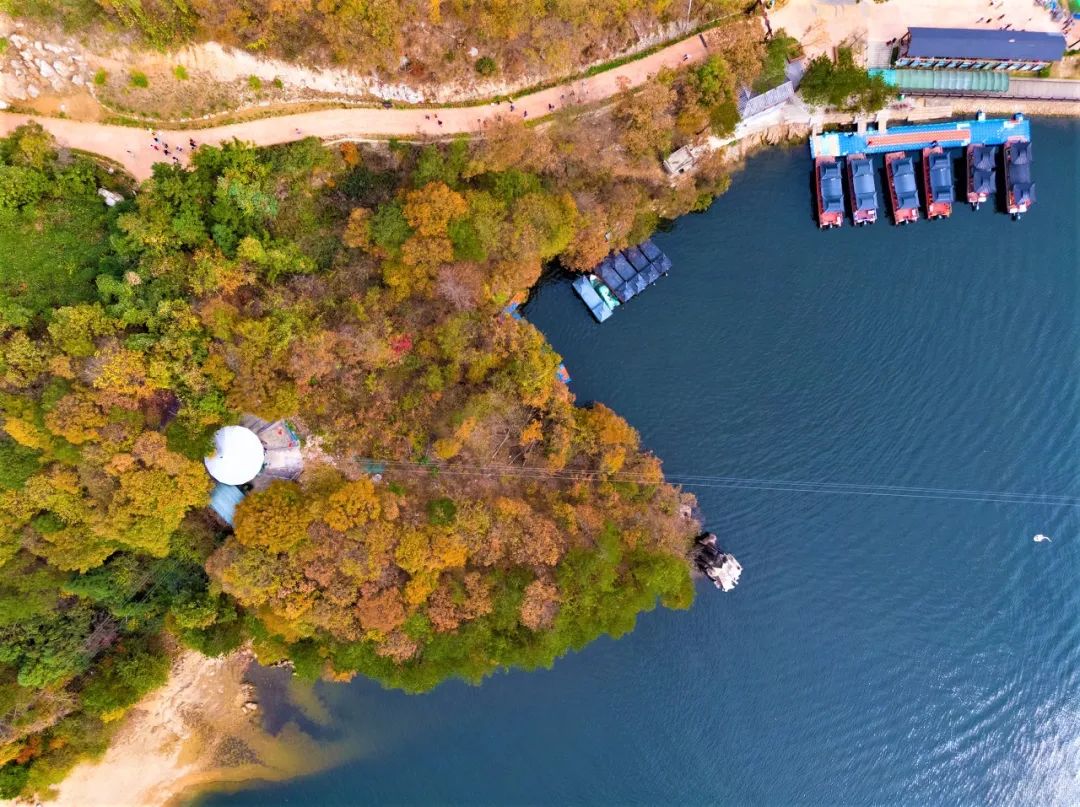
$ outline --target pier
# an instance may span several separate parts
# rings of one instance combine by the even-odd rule
[[[1030,122],[1021,116],[1014,118],[958,121],[890,127],[886,133],[871,125],[862,132],[832,132],[813,135],[810,139],[811,157],[846,157],[853,154],[881,154],[896,151],[920,150],[936,144],[945,148],[964,147],[971,145],[1004,145],[1010,138],[1019,138],[1030,141]]]

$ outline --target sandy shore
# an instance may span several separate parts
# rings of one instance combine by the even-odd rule
[[[233,782],[280,779],[305,773],[335,761],[335,750],[318,746],[291,723],[275,736],[262,730],[258,709],[243,706],[253,700],[253,690],[243,679],[253,657],[245,650],[220,658],[208,658],[188,650],[176,658],[168,683],[131,710],[105,755],[99,761],[82,763],[57,787],[54,804],[64,807],[165,807],[198,790]]]

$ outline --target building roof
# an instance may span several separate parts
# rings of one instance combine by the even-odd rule
[[[794,84],[790,81],[786,81],[778,86],[764,93],[755,96],[746,91],[740,94],[737,105],[742,119],[747,119],[785,103],[795,96]]]
[[[205,458],[204,463],[211,476],[216,480],[227,485],[240,485],[251,481],[262,469],[265,457],[265,450],[258,436],[252,431],[242,426],[227,426],[218,430],[214,435],[215,453]]]
[[[994,70],[900,69],[886,69],[872,68],[868,71],[870,75],[881,75],[886,83],[905,92],[916,93],[920,91],[954,93],[978,92],[993,93],[1004,93],[1009,91],[1010,81],[1008,73]]]
[[[1030,61],[1056,61],[1064,55],[1066,40],[1061,34],[1029,31],[915,27],[909,28],[910,40],[905,55],[912,57],[949,57],[969,59],[1006,59]]]

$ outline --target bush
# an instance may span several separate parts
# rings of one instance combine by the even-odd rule
[[[149,80],[145,73],[138,71],[132,71],[129,75],[129,82],[131,86],[139,88],[147,88],[149,85]]]
[[[107,72],[103,68],[99,68],[95,73],[93,79],[94,84],[98,86],[103,86],[107,83],[108,76]]]
[[[175,77],[179,80],[186,80],[190,77],[186,69],[183,65],[178,65],[174,67],[173,73]]]
[[[248,78],[248,85],[250,89],[257,92],[262,90],[262,80],[256,75],[250,75]]]
[[[477,73],[483,76],[489,76],[494,74],[497,70],[497,65],[493,57],[485,56],[480,58],[476,61],[475,68]]]
[[[29,768],[24,765],[10,763],[0,767],[0,798],[7,799],[13,799],[20,794],[29,777]]]

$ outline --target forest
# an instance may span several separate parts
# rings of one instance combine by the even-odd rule
[[[602,403],[582,409],[556,374],[559,358],[533,326],[505,314],[552,262],[576,271],[651,233],[660,219],[705,207],[728,183],[719,157],[704,158],[698,172],[671,183],[658,164],[670,148],[735,125],[734,88],[762,72],[764,47],[742,45],[697,67],[667,74],[582,121],[560,116],[541,128],[514,121],[492,127],[480,141],[327,148],[311,139],[264,151],[235,142],[196,151],[191,168],[162,164],[137,190],[86,156],[60,149],[40,127],[26,125],[0,144],[0,284],[0,797],[43,795],[81,758],[101,754],[126,710],[167,678],[172,652],[183,646],[216,656],[248,643],[263,664],[288,663],[304,678],[367,676],[408,691],[426,691],[451,676],[474,682],[500,669],[543,667],[603,634],[620,636],[657,603],[684,609],[694,596],[685,554],[694,535],[693,498],[664,483],[659,460],[641,449],[635,430]],[[212,482],[202,466],[215,429],[246,414],[290,420],[305,439],[305,470],[298,482],[276,481],[242,500],[231,529],[207,508]],[[128,197],[110,210],[95,193],[103,185]]]
[[[699,0],[688,4],[679,0],[625,0],[597,3],[586,0],[515,0],[219,0],[0,0],[0,11],[64,26],[68,30],[122,33],[149,47],[168,48],[208,39],[259,54],[307,64],[335,64],[362,70],[378,70],[397,79],[445,82],[471,76],[516,79],[569,73],[581,66],[618,55],[646,37],[682,26],[682,31],[736,12],[753,4],[722,0]]]

